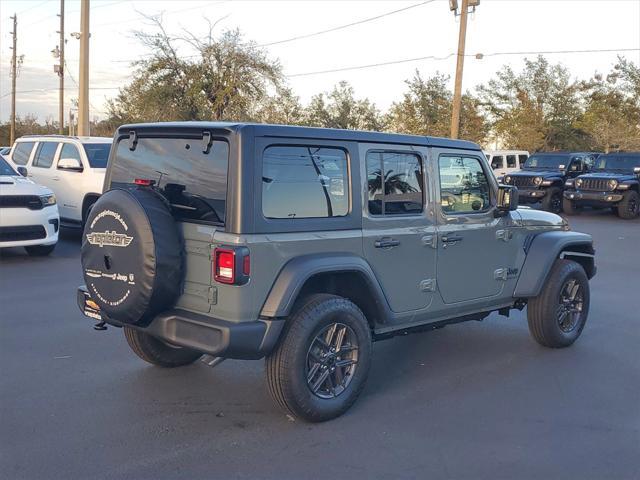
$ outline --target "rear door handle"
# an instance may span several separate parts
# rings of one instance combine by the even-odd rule
[[[390,248],[395,247],[400,245],[400,241],[399,240],[391,239],[376,239],[374,243],[375,248]]]
[[[460,236],[456,235],[446,235],[442,237],[442,241],[444,245],[445,249],[448,245],[454,245],[462,241],[464,239]]]

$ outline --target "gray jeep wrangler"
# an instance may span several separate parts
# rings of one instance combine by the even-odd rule
[[[465,141],[382,133],[237,123],[188,122],[125,125],[117,130],[105,181],[105,191],[90,212],[83,235],[82,262],[85,285],[78,290],[78,307],[103,330],[106,324],[122,327],[128,344],[139,357],[156,366],[173,367],[187,365],[202,357],[212,365],[225,358],[266,360],[267,386],[277,403],[293,415],[309,421],[329,420],[348,410],[363,389],[371,363],[372,342],[399,334],[435,329],[452,323],[483,319],[495,311],[507,316],[512,308],[526,309],[532,338],[545,347],[569,347],[580,335],[589,312],[589,280],[596,272],[591,236],[569,231],[567,223],[554,214],[517,207],[517,188],[498,185],[479,146]]]

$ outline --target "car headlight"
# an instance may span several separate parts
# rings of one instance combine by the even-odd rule
[[[56,198],[54,194],[49,194],[47,195],[41,195],[40,197],[42,204],[44,207],[54,205],[56,204]]]
[[[543,180],[543,178],[541,177],[535,177],[533,181],[534,185],[538,186],[542,184]]]
[[[583,180],[579,178],[575,181],[575,185],[578,187],[581,187],[583,183]]]
[[[510,184],[511,182],[511,177],[508,175],[503,178],[503,182],[506,184]]]
[[[610,190],[614,190],[616,189],[618,185],[618,181],[614,179],[612,179],[608,181],[608,186]]]

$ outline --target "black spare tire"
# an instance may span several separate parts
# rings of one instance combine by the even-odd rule
[[[181,291],[184,269],[182,239],[168,206],[161,196],[148,187],[141,187],[124,190],[116,189],[108,191],[99,198],[88,215],[83,234],[81,256],[84,277],[89,293],[107,318],[126,324],[145,326],[159,313],[173,307]]]

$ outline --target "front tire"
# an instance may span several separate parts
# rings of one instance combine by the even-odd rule
[[[640,213],[640,196],[638,192],[632,191],[628,191],[623,194],[623,198],[618,205],[617,209],[617,213],[620,218],[628,220],[636,218]]]
[[[566,198],[564,198],[562,204],[562,209],[565,214],[570,215],[574,215],[578,214],[578,210],[574,202],[573,201]]]
[[[312,422],[326,421],[339,416],[351,407],[364,387],[371,363],[371,332],[365,316],[357,306],[347,299],[335,295],[317,294],[309,297],[296,309],[287,321],[286,329],[278,346],[266,360],[266,373],[268,389],[276,402],[286,411],[299,418]]]
[[[562,259],[555,262],[543,288],[538,296],[529,301],[527,311],[528,324],[531,335],[540,345],[550,348],[561,348],[569,346],[575,342],[582,332],[588,315],[590,296],[588,278],[582,266],[575,262]]]
[[[187,348],[170,345],[142,331],[127,326],[123,326],[124,334],[128,344],[135,354],[143,360],[153,365],[165,368],[171,368],[188,365],[199,359],[202,355],[201,353]]]
[[[562,210],[562,190],[559,188],[550,188],[546,196],[542,200],[541,205],[543,210],[548,211],[554,213],[560,213]]]
[[[28,246],[24,247],[26,251],[29,256],[46,256],[50,254],[55,250],[56,244],[50,245],[38,245]]]

